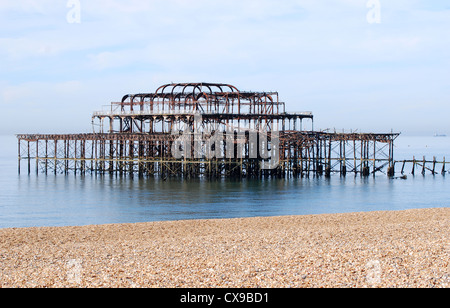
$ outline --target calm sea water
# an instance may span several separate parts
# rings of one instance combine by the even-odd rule
[[[383,175],[365,178],[350,176],[342,179],[338,174],[328,179],[321,177],[313,177],[301,179],[253,180],[236,181],[232,180],[172,180],[162,181],[151,178],[143,179],[125,177],[84,175],[71,175],[17,174],[17,139],[13,136],[0,136],[0,228],[42,226],[67,226],[114,223],[126,223],[173,220],[316,214],[385,210],[398,210],[418,208],[445,207],[450,206],[450,176],[408,176],[407,180],[389,179]],[[445,155],[450,162],[450,137],[445,138],[400,136],[396,143],[395,156],[397,160],[423,157],[425,154],[430,160],[435,154],[439,160]]]

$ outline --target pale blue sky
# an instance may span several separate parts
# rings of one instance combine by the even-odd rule
[[[153,92],[159,85],[172,82],[218,82],[235,84],[241,90],[277,90],[289,111],[312,111],[315,116],[315,129],[356,129],[366,132],[388,132],[392,130],[410,134],[440,132],[450,134],[450,3],[446,1],[404,0],[381,0],[381,24],[370,24],[367,20],[367,0],[285,0],[281,1],[249,0],[208,1],[204,0],[157,0],[153,1],[81,0],[81,23],[67,23],[68,0],[0,0],[0,105],[3,111],[0,133],[90,132],[91,113],[129,93]]]

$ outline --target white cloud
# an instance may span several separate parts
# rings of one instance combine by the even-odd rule
[[[79,81],[64,81],[62,82],[28,82],[16,85],[11,85],[3,84],[0,90],[2,100],[1,103],[4,107],[10,106],[18,107],[16,106],[31,107],[47,107],[51,106],[58,101],[64,105],[64,101],[70,102],[72,97],[80,91],[82,87],[82,83]]]
[[[62,1],[54,0],[2,0],[0,3],[0,11],[18,11],[28,13],[32,12],[33,13],[39,13],[43,14],[51,11],[60,6]]]

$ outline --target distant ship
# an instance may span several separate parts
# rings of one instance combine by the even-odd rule
[[[436,137],[447,137],[447,135],[445,134],[439,134],[437,133],[433,136]]]

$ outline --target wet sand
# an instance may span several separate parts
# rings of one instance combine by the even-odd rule
[[[161,222],[130,224],[99,225],[76,227],[6,229],[0,229],[0,287],[7,287],[282,287],[450,287],[450,208],[401,211],[238,219]]]

